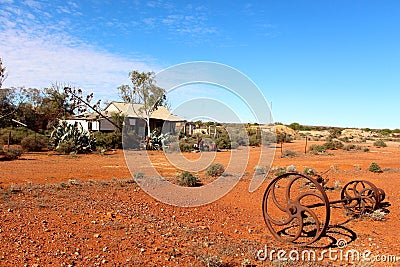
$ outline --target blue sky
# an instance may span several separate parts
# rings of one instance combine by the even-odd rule
[[[128,82],[127,73],[134,69],[157,72],[172,65],[193,61],[211,61],[229,65],[245,74],[258,85],[273,108],[274,120],[286,123],[296,122],[309,125],[325,125],[351,127],[400,128],[400,109],[398,105],[400,94],[400,2],[395,1],[170,1],[78,1],[0,0],[0,54],[10,74],[3,86],[47,87],[53,82],[67,82],[94,92],[100,98],[115,100],[117,93],[116,87]],[[188,97],[198,97],[194,90],[187,88]],[[203,94],[218,95],[204,89]]]

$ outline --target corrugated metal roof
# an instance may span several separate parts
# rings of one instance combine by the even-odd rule
[[[121,102],[112,102],[100,113],[103,115],[109,117],[112,113],[116,112],[121,114],[127,117],[135,118],[140,117],[144,117],[144,114],[139,110],[144,106],[141,104],[133,104]],[[174,122],[182,121],[186,121],[185,119],[172,114],[170,112],[167,108],[163,106],[159,106],[157,110],[156,110],[151,114],[150,118],[154,119],[158,119],[168,121],[176,121]],[[96,113],[88,113],[86,114],[82,114],[74,116],[73,119],[95,120],[100,118],[100,115]]]

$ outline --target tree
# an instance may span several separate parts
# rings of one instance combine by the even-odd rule
[[[165,103],[166,100],[165,91],[163,88],[156,86],[155,76],[154,72],[139,72],[135,70],[129,73],[129,75],[133,86],[127,85],[122,85],[118,88],[120,97],[126,102],[132,104],[133,110],[138,117],[146,121],[146,136],[150,136],[150,118],[152,113]],[[141,108],[135,108],[134,104],[142,104]]]
[[[100,105],[100,101],[93,105],[89,106],[86,104],[91,102],[94,97],[93,92],[85,96],[83,90],[69,85],[68,84],[54,83],[48,88],[44,88],[44,96],[41,104],[39,108],[40,112],[47,115],[47,122],[52,123],[61,119],[65,119],[68,117],[78,113],[85,113],[91,108],[97,109]]]
[[[10,126],[13,113],[16,111],[16,106],[14,102],[14,97],[15,99],[16,92],[15,88],[8,88],[6,89],[1,89],[0,92],[0,121],[1,127],[5,127]]]
[[[0,90],[1,88],[3,83],[7,77],[6,67],[4,67],[2,63],[2,59],[0,57]]]
[[[288,127],[296,131],[301,130],[301,128],[302,128],[300,124],[296,122],[292,122],[294,123],[291,123]]]

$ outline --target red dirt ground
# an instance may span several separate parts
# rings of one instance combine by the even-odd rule
[[[260,148],[252,148],[249,164],[243,177],[232,191],[214,203],[194,208],[175,207],[157,201],[145,193],[133,182],[122,151],[117,151],[103,155],[96,154],[72,156],[56,155],[45,152],[24,154],[20,160],[0,162],[0,241],[2,246],[0,252],[0,266],[272,266],[298,266],[298,263],[265,260],[261,261],[256,258],[256,253],[267,246],[268,251],[282,249],[289,251],[297,247],[279,242],[274,239],[264,223],[261,208],[262,196],[271,179],[266,179],[260,188],[251,194],[248,189]],[[385,220],[377,221],[367,217],[354,219],[346,215],[343,209],[331,209],[331,220],[327,235],[348,242],[343,251],[353,249],[361,252],[368,249],[376,256],[386,257],[390,255],[396,255],[399,262],[354,262],[360,266],[400,266],[399,218],[400,158],[400,143],[392,142],[385,148],[376,148],[367,142],[361,145],[370,147],[370,152],[335,150],[332,155],[304,155],[304,143],[300,141],[284,145],[284,149],[296,150],[298,154],[293,158],[280,158],[280,149],[276,150],[273,166],[295,165],[299,172],[309,165],[321,173],[328,170],[329,186],[338,181],[342,185],[354,179],[366,179],[385,190],[388,213]],[[149,157],[163,175],[173,176],[177,170],[172,168],[164,168],[164,158],[162,152],[151,152]],[[323,261],[301,263],[310,266],[334,266],[353,265],[336,254],[338,260],[330,259],[326,256]],[[374,160],[383,168],[388,168],[382,173],[370,173],[367,168]],[[218,152],[215,160],[226,164],[231,152]],[[329,239],[313,245],[318,254],[322,252]],[[327,192],[329,199],[339,199],[340,190]],[[187,153],[186,158],[195,159],[199,154]],[[207,178],[200,171],[200,178],[207,183]]]

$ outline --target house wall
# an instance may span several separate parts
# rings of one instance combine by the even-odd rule
[[[85,131],[98,131],[99,129],[99,123],[98,121],[94,121],[78,120],[66,120],[67,123],[70,124],[74,125],[76,123],[80,124]]]
[[[138,118],[126,117],[125,120],[125,129],[128,131],[132,131],[142,137],[145,137],[146,122],[143,120]]]
[[[99,130],[102,131],[112,131],[116,130],[116,128],[112,123],[107,120],[103,118],[98,121],[99,125]]]

